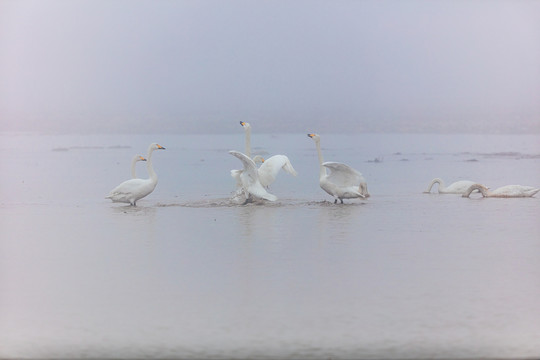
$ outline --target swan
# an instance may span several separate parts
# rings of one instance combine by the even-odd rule
[[[435,183],[438,183],[438,192],[441,194],[464,194],[470,186],[474,185],[475,183],[474,181],[464,180],[458,181],[453,183],[446,187],[443,180],[439,178],[434,178],[431,182],[427,189],[424,193],[430,193],[432,188]]]
[[[281,169],[290,175],[297,176],[297,172],[292,165],[289,159],[286,155],[275,155],[265,160],[263,158],[262,165],[258,168],[259,179],[262,186],[268,188],[275,180]],[[251,125],[246,122],[240,121],[240,124],[245,128],[245,155],[251,158]],[[255,162],[256,155],[253,159]]]
[[[345,164],[336,162],[323,162],[320,144],[320,136],[317,134],[311,133],[307,136],[311,138],[315,141],[317,149],[320,167],[319,183],[322,189],[335,198],[334,203],[337,203],[338,198],[343,204],[343,199],[358,198],[366,198],[370,196],[367,190],[367,184],[361,173]],[[327,169],[330,170],[330,174],[327,173]]]
[[[471,193],[475,190],[481,191],[483,197],[513,198],[518,197],[531,197],[540,191],[540,189],[529,186],[515,185],[509,185],[501,187],[491,191],[485,186],[481,184],[472,184],[462,196],[463,197],[469,197]]]
[[[113,189],[106,197],[114,202],[130,203],[132,206],[136,206],[136,201],[152,193],[156,186],[158,181],[157,175],[153,169],[151,156],[154,150],[165,150],[165,148],[156,143],[151,143],[148,149],[147,160],[147,169],[150,176],[148,179],[132,179],[125,181]]]
[[[267,192],[265,188],[261,185],[258,174],[256,166],[253,160],[246,155],[242,153],[237,151],[232,150],[228,152],[234,156],[238,158],[243,164],[243,170],[239,170],[239,174],[238,176],[240,181],[241,187],[245,195],[247,204],[250,194],[256,197],[272,201],[278,200],[276,196]]]
[[[132,160],[131,165],[131,174],[133,179],[137,178],[136,173],[136,163],[139,161],[147,161],[147,159],[139,155],[135,155]]]

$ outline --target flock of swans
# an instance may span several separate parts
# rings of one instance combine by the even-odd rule
[[[257,155],[251,158],[251,128],[250,123],[240,122],[245,131],[245,153],[233,150],[228,153],[239,159],[244,167],[240,170],[231,170],[231,175],[236,181],[236,191],[231,200],[240,204],[245,204],[260,199],[271,201],[276,201],[278,197],[268,192],[268,188],[275,180],[281,170],[295,177],[297,173],[286,155],[275,155],[267,159]],[[367,183],[361,173],[345,164],[337,162],[324,162],[320,144],[320,135],[311,133],[307,136],[314,140],[318,156],[320,170],[319,175],[319,185],[323,190],[334,198],[334,204],[339,200],[342,205],[344,199],[367,199],[370,195],[367,189]],[[114,202],[127,203],[135,207],[137,201],[152,193],[158,183],[158,178],[152,166],[152,155],[154,150],[166,150],[163,146],[153,142],[148,149],[146,158],[136,154],[131,163],[131,172],[132,178],[123,182],[113,189],[106,197]],[[477,182],[466,180],[458,181],[446,186],[441,178],[434,178],[424,193],[430,193],[433,186],[438,183],[438,193],[443,194],[460,194],[464,197],[469,197],[472,192],[479,192],[484,197],[497,197],[501,198],[522,197],[533,197],[540,189],[529,186],[515,185],[509,185],[490,191],[488,187]],[[145,179],[137,178],[135,166],[138,161],[146,161],[149,178]],[[262,163],[258,168],[257,162]]]

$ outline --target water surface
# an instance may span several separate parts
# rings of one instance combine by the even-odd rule
[[[528,358],[540,355],[540,246],[539,199],[486,199],[422,193],[434,176],[449,182],[466,179],[482,182],[493,188],[510,184],[540,186],[540,140],[539,136],[467,135],[322,135],[324,159],[345,162],[364,173],[372,196],[367,201],[351,200],[336,206],[318,186],[318,166],[314,143],[305,134],[253,135],[254,153],[288,155],[299,175],[281,174],[269,190],[279,198],[275,203],[235,205],[229,199],[235,183],[228,173],[241,165],[227,150],[243,150],[243,135],[121,135],[99,136],[4,134],[0,137],[1,170],[0,231],[0,357],[9,358],[389,358]],[[154,152],[153,161],[160,180],[155,192],[131,207],[104,199],[110,189],[128,178],[131,156],[145,153],[149,143],[156,141],[168,149]],[[138,174],[146,176],[144,164],[138,164]]]

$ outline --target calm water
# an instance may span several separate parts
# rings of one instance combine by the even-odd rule
[[[287,154],[299,174],[296,178],[282,172],[269,191],[279,197],[277,203],[234,205],[228,200],[235,184],[228,171],[241,165],[227,150],[243,150],[243,133],[232,135],[99,136],[4,134],[0,136],[0,236],[0,358],[317,358],[536,358],[540,353],[540,199],[465,199],[455,195],[422,194],[433,177],[441,177],[448,183],[462,179],[476,180],[493,188],[510,184],[540,186],[540,136],[424,135],[321,135],[324,159],[345,162],[364,173],[372,197],[366,201],[350,200],[336,207],[318,185],[318,166],[314,143],[304,134],[274,136],[253,134],[252,145],[256,154]],[[134,208],[103,199],[112,188],[129,177],[130,159],[136,154],[144,155],[149,143],[156,141],[168,149],[155,152],[152,160],[160,181],[155,191]],[[138,163],[138,173],[146,178],[145,164]]]

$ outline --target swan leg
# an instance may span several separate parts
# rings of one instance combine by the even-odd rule
[[[334,203],[335,204],[337,204],[337,198],[335,198]]]
[[[342,204],[344,204],[343,199],[340,198],[341,205]]]
[[[243,204],[241,205],[247,205],[245,204],[252,203],[254,201],[253,196],[249,193],[245,193],[245,198],[246,198]]]

